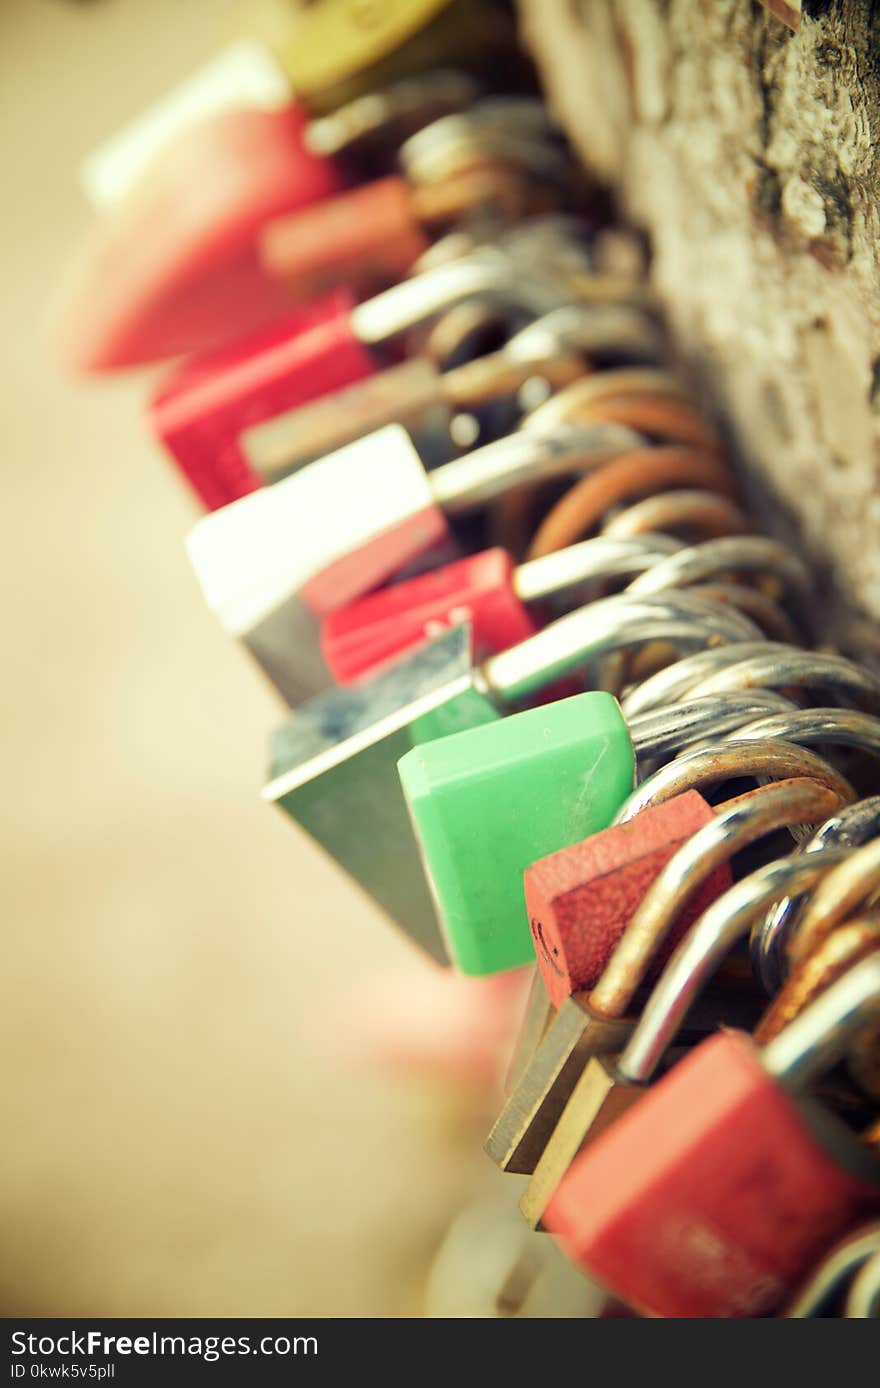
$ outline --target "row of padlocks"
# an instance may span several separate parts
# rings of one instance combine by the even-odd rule
[[[474,978],[531,968],[532,989],[487,1154],[510,1178],[510,1201],[469,1210],[449,1233],[431,1276],[433,1313],[496,1316],[880,1316],[880,795],[876,795],[880,678],[811,632],[811,574],[790,547],[751,532],[720,435],[678,371],[645,277],[647,257],[638,236],[618,227],[548,115],[504,4],[403,0],[386,6],[317,0],[297,17],[282,0],[242,39],[92,155],[83,170],[96,215],[58,308],[61,343],[69,366],[92,373],[174,359],[148,406],[149,426],[205,509],[187,543],[207,607],[262,667],[292,712],[273,738],[265,799],[279,806],[433,959]]]

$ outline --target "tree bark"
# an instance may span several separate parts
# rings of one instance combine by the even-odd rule
[[[880,509],[877,436],[880,405],[880,246],[877,202],[880,182],[880,5],[858,0],[808,4],[797,34],[749,0],[520,0],[524,36],[537,61],[552,105],[587,167],[613,189],[624,217],[644,229],[651,240],[653,282],[668,314],[677,346],[704,396],[727,423],[763,524],[795,535],[819,567],[827,565],[836,590],[874,616],[880,615]]]

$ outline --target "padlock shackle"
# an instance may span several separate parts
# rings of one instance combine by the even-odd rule
[[[826,761],[808,749],[780,739],[752,740],[741,744],[734,734],[726,740],[686,751],[642,782],[621,807],[612,823],[625,824],[649,806],[660,804],[689,789],[703,790],[728,780],[754,776],[782,779],[800,776],[812,777],[835,792],[843,804],[855,800],[855,793],[850,783]]]
[[[512,574],[512,586],[517,597],[524,603],[537,601],[564,591],[574,585],[592,580],[616,579],[646,570],[680,547],[681,542],[666,535],[646,535],[632,540],[618,540],[597,536],[519,565]]]
[[[667,708],[652,709],[636,715],[628,721],[636,755],[648,761],[658,759],[664,762],[679,754],[691,743],[695,743],[707,737],[721,737],[729,733],[738,734],[743,725],[753,727],[752,719],[764,722],[769,713],[784,712],[796,706],[783,695],[771,690],[736,691],[716,699],[688,700]]]
[[[684,906],[711,872],[763,836],[793,824],[815,823],[827,818],[840,802],[835,792],[813,779],[799,777],[764,785],[717,808],[714,818],[691,836],[666,863],[649,888],[625,930],[590,997],[591,1008],[602,1016],[622,1017]]]
[[[693,488],[685,488],[660,492],[629,505],[615,515],[603,526],[602,534],[611,537],[627,538],[646,533],[678,534],[681,528],[696,529],[709,538],[743,532],[748,528],[745,515],[732,499],[719,493]]]
[[[761,1052],[762,1065],[775,1081],[790,1091],[801,1090],[830,1069],[844,1056],[851,1042],[863,1028],[880,1020],[880,954],[875,954],[857,964],[822,993],[772,1041]]]
[[[595,601],[560,618],[521,643],[489,658],[482,666],[481,675],[490,691],[501,703],[514,702],[529,695],[550,682],[609,653],[656,640],[666,640],[685,647],[713,642],[746,640],[756,632],[752,623],[736,611],[706,602],[693,593],[673,592],[640,600],[621,595]]]
[[[844,1316],[848,1318],[877,1318],[880,1314],[880,1240],[878,1240],[873,1255],[863,1261],[849,1289],[844,1308]]]
[[[690,689],[692,696],[712,696],[734,689],[764,687],[813,689],[817,688],[838,690],[842,697],[852,699],[868,710],[880,709],[880,677],[845,657],[821,652],[784,647],[784,654],[767,650],[708,676]]]
[[[880,1220],[862,1226],[853,1234],[848,1235],[829,1252],[789,1304],[784,1313],[785,1318],[809,1318],[815,1315],[844,1279],[880,1250]]]
[[[787,655],[790,649],[786,643],[758,641],[695,652],[658,671],[644,680],[620,702],[628,719],[644,712],[667,708],[678,701],[694,699],[693,689],[707,674],[739,663],[750,656],[763,654],[770,650],[782,656]],[[748,689],[749,694],[756,691]]]
[[[805,960],[815,947],[839,924],[856,911],[867,905],[880,887],[880,838],[875,838],[851,851],[846,862],[836,869],[829,884],[824,883],[805,905],[796,930],[788,935],[787,948],[790,964],[797,964]]]
[[[420,324],[429,318],[473,296],[495,299],[507,304],[518,304],[527,311],[540,315],[556,305],[565,292],[561,281],[550,276],[528,278],[518,273],[515,266],[500,253],[478,251],[420,273],[361,303],[351,311],[350,324],[354,336],[365,345],[377,345]]]
[[[785,955],[786,942],[796,926],[805,904],[803,896],[790,896],[776,903],[758,930],[753,931],[750,943],[750,954],[753,971],[769,996],[775,994],[782,985],[788,970],[788,962]],[[799,850],[804,853],[818,852],[827,846],[857,848],[880,833],[880,795],[860,800],[842,809],[823,823]],[[808,714],[813,710],[800,710]]]
[[[858,710],[834,707],[801,708],[791,705],[788,710],[759,717],[739,728],[735,736],[738,741],[778,738],[797,743],[827,743],[854,747],[861,751],[880,756],[880,717]]]
[[[631,440],[637,436],[624,426],[604,424],[590,427],[561,425],[544,434],[528,433],[517,430],[434,470],[427,479],[434,502],[448,514],[454,515],[485,503],[513,487],[597,468],[631,447]]]
[[[789,594],[803,601],[810,594],[811,582],[807,567],[787,546],[767,537],[744,535],[710,539],[682,550],[633,580],[627,591],[638,593],[661,592],[668,587],[695,584],[728,572],[751,572],[760,575],[770,575],[781,581]]]
[[[616,1066],[619,1075],[635,1083],[647,1084],[680,1029],[691,1006],[735,944],[747,934],[756,920],[781,895],[808,890],[847,855],[847,849],[830,847],[815,855],[796,853],[765,865],[734,885],[712,903],[689,930],[668,961]]]
[[[552,310],[524,328],[510,340],[505,350],[510,350],[520,357],[540,358],[564,350],[584,356],[603,356],[613,352],[631,359],[655,362],[666,348],[663,337],[654,318],[644,311],[629,305],[594,303],[590,304],[569,304]],[[576,418],[566,422],[578,423]]]

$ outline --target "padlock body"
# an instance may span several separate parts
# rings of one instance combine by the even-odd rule
[[[390,426],[303,468],[269,488],[261,489],[201,519],[186,542],[204,597],[227,631],[246,641],[284,697],[293,705],[332,683],[320,654],[317,617],[386,580],[412,559],[430,550],[447,536],[445,518],[434,504],[424,469],[407,433],[398,426]],[[323,678],[316,689],[307,672],[320,669]]]
[[[431,734],[440,737],[499,718],[491,701],[473,685],[468,632],[458,628],[358,689],[334,689],[301,706],[273,739],[270,782],[263,792],[264,798],[281,806],[346,873],[418,944],[440,962],[447,962],[447,954],[400,787],[396,762],[411,749],[429,717]]]
[[[522,874],[528,863],[551,847],[560,847],[607,825],[631,788],[634,768],[631,744],[618,704],[609,694],[593,691],[513,715],[496,723],[414,749],[400,762],[400,775],[454,963],[466,974],[490,974],[530,962],[535,955],[523,899]]]
[[[153,399],[149,414],[152,430],[176,460],[178,467],[209,510],[215,510],[261,487],[263,479],[248,464],[239,439],[244,429],[369,374],[374,368],[369,354],[351,331],[350,313],[354,300],[341,290],[221,349],[188,360],[172,372]]]
[[[350,4],[348,0],[326,0],[321,5],[308,8],[299,16],[289,41],[280,50],[280,56],[297,92],[313,100],[325,89],[352,78],[394,52],[447,6],[451,0],[385,0],[384,4],[365,7]]]
[[[132,187],[94,225],[71,272],[61,308],[59,327],[60,346],[68,365],[79,371],[105,371],[214,348],[285,312],[291,302],[283,287],[262,269],[257,254],[256,235],[265,221],[339,190],[340,178],[330,163],[309,153],[303,141],[305,118],[298,106],[277,110],[233,110],[199,122],[157,152]]]
[[[570,993],[595,986],[625,929],[652,883],[679,847],[714,816],[711,806],[696,790],[689,790],[657,806],[649,807],[627,823],[613,827],[528,866],[525,876],[525,899],[538,962],[550,999],[558,1007]],[[731,885],[730,867],[725,864],[714,870],[680,913],[658,961],[662,964],[699,914]]]
[[[283,282],[292,296],[298,300],[312,297],[344,283],[364,294],[377,291],[404,277],[430,244],[414,214],[409,184],[400,176],[391,176],[345,192],[265,225],[260,237],[260,260],[267,274]]]
[[[466,621],[471,624],[477,661],[532,636],[537,627],[528,611],[515,594],[512,581],[514,562],[505,550],[496,547],[370,595],[328,616],[322,628],[322,649],[327,665],[340,684],[353,683],[396,657],[432,638],[448,626]]]
[[[763,1071],[758,1050],[745,1034],[726,1031],[703,1042],[577,1158],[546,1211],[544,1222],[576,1261],[645,1315],[673,1318],[755,1317],[771,1313],[827,1248],[869,1210],[880,1208],[880,1185],[837,1161],[806,1121],[798,1105]]]

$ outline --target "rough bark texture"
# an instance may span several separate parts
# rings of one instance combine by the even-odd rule
[[[669,315],[678,346],[708,399],[727,420],[757,503],[768,508],[766,523],[777,531],[794,526],[816,562],[827,561],[837,590],[875,616],[880,615],[880,507],[877,438],[880,403],[880,248],[877,207],[880,172],[880,5],[858,0],[806,4],[800,32],[793,34],[757,4],[742,0],[521,0],[524,34],[542,70],[551,102],[587,166],[615,190],[624,216],[644,228],[652,241],[654,282]]]

